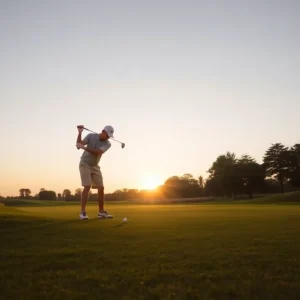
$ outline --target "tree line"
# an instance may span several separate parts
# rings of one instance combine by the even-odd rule
[[[145,199],[154,197],[173,198],[212,197],[231,197],[235,198],[245,195],[252,199],[254,194],[277,193],[283,193],[286,191],[292,191],[300,189],[300,144],[295,144],[291,147],[287,147],[281,143],[275,143],[268,148],[263,156],[262,163],[258,163],[254,158],[247,154],[237,157],[234,152],[228,152],[218,156],[207,171],[209,175],[206,180],[201,176],[195,178],[189,173],[178,176],[173,176],[165,180],[164,184],[160,186],[154,191],[149,191],[134,189],[127,189],[117,190],[112,193],[105,194],[106,201],[115,200]],[[76,189],[73,195],[70,189],[65,189],[62,193],[46,190],[43,187],[37,195],[31,197],[31,191],[27,188],[23,188],[19,190],[20,198],[29,199],[79,201],[81,197],[82,188]],[[93,189],[90,192],[90,200],[97,200],[97,193],[93,194]]]
[[[264,154],[262,164],[258,163],[254,158],[247,154],[245,154],[238,158],[235,153],[229,152],[218,156],[211,166],[208,171],[209,175],[205,182],[201,175],[197,180],[188,173],[181,177],[175,176],[168,179],[161,188],[163,194],[168,197],[185,197],[208,196],[224,196],[236,198],[239,195],[246,195],[252,199],[254,193],[273,193],[297,190],[300,188],[300,144],[296,144],[289,148],[280,143],[276,143],[271,145]]]
[[[38,193],[33,196],[31,195],[32,193],[30,189],[28,188],[22,188],[20,189],[19,190],[19,196],[15,196],[15,197],[11,196],[5,197],[8,199],[27,199],[48,200],[66,200],[64,201],[80,200],[81,196],[82,189],[81,188],[77,188],[73,195],[70,189],[66,189],[61,193],[56,193],[55,191],[51,190],[46,190],[45,188],[41,188],[39,193]]]

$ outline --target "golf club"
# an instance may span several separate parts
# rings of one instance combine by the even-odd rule
[[[121,147],[124,148],[125,147],[125,143],[123,143],[113,138],[109,138],[121,144]],[[82,128],[93,133],[100,134],[96,132],[91,130],[84,127]]]

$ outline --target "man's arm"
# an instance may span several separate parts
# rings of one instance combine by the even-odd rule
[[[79,125],[77,126],[78,132],[78,134],[76,144],[81,143],[79,144],[86,145],[88,143],[88,139],[87,139],[88,137],[83,140],[82,139],[82,133],[84,129],[84,126],[83,125]],[[76,147],[79,149],[81,149],[78,146]]]
[[[79,143],[83,145],[86,145],[87,143],[87,141],[83,140],[82,139],[82,132],[78,132],[77,141],[77,143]]]
[[[97,156],[100,156],[105,152],[99,149],[95,149],[93,148],[83,147],[85,146],[81,144],[79,143],[78,142],[77,147],[78,147],[84,150]]]
[[[84,145],[83,145],[79,143],[78,142],[77,147],[79,150],[80,148],[97,156],[102,156],[102,154],[106,152],[111,146],[110,142],[109,144],[108,142],[107,145],[103,146],[99,149],[90,148],[88,147],[84,147]]]

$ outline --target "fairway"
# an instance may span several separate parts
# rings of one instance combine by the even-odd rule
[[[78,217],[79,206],[69,205],[62,206],[12,207],[0,206],[0,227],[1,237],[0,266],[1,270],[0,277],[1,299],[31,299],[39,297],[46,299],[83,299],[87,297],[93,299],[285,299],[297,299],[300,292],[300,205],[210,205],[206,204],[176,205],[149,205],[107,204],[106,209],[116,217],[110,220],[100,220],[96,218],[96,205],[88,204],[87,209],[90,221],[80,221]],[[120,223],[123,217],[128,217],[128,224]]]

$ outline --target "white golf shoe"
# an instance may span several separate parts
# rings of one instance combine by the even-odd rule
[[[98,218],[102,219],[106,219],[113,218],[113,215],[109,215],[106,211],[103,211],[98,213]]]
[[[83,212],[79,215],[81,220],[89,220],[89,218],[86,213],[87,212]]]

